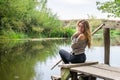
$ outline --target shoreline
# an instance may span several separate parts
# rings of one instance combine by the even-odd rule
[[[34,41],[38,41],[47,40],[51,40],[64,39],[69,39],[67,38],[27,38],[25,39],[0,39],[1,40],[23,40]]]

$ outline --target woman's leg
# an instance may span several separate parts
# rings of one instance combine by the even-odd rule
[[[70,62],[70,58],[71,54],[68,52],[62,49],[59,51],[59,53],[64,63],[67,64]]]

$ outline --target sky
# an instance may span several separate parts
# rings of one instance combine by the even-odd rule
[[[107,14],[109,13],[102,13],[102,11],[97,10],[96,1],[104,2],[109,0],[48,0],[47,5],[48,9],[49,7],[53,13],[53,14],[57,14],[58,18],[62,20],[77,19],[86,19],[91,17],[92,16],[93,16],[98,19],[107,19]],[[109,18],[112,19],[114,18]],[[118,19],[120,18],[115,18]]]

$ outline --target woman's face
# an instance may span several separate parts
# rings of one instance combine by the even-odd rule
[[[77,30],[82,33],[84,32],[84,25],[82,23],[78,23]]]

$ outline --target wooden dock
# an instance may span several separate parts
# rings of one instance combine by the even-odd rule
[[[72,64],[63,64],[58,66],[61,67],[61,75],[59,76],[51,76],[52,80],[70,80],[68,79],[73,80],[85,80],[80,76],[86,76],[88,77],[87,80],[96,80],[96,78],[99,78],[107,80],[120,80],[120,68],[110,66],[106,64],[98,64],[98,62],[85,62],[87,63]],[[72,76],[71,74],[72,72]]]
[[[74,72],[75,72],[79,73],[78,72],[82,73],[86,75],[86,74],[89,75],[96,77],[103,78],[101,79],[114,80],[120,80],[120,68],[112,67],[108,65],[104,64],[96,64],[94,65],[84,66],[71,68],[70,70]]]

